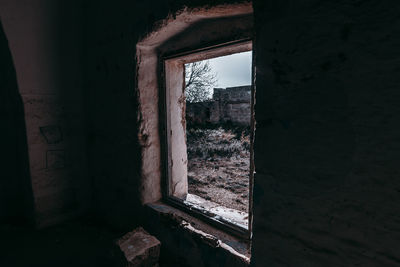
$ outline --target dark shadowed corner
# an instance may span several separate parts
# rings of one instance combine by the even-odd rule
[[[27,140],[24,109],[21,96],[18,90],[18,84],[12,57],[8,44],[8,41],[0,20],[0,85],[1,133],[0,137],[1,143],[1,165],[2,173],[0,176],[0,221],[4,221],[19,225],[34,224],[33,209],[33,199],[29,167]]]

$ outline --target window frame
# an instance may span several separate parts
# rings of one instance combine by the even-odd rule
[[[167,203],[180,209],[188,214],[204,221],[230,234],[249,240],[251,239],[253,214],[252,210],[253,204],[254,159],[254,144],[255,122],[254,112],[255,98],[255,92],[254,77],[255,73],[254,52],[253,52],[251,78],[251,90],[250,147],[249,193],[248,229],[239,226],[219,216],[190,204],[184,202],[182,199],[171,194],[171,180],[173,179],[171,170],[172,166],[171,161],[171,135],[172,131],[169,119],[171,112],[168,102],[169,98],[170,89],[168,85],[168,62],[172,62],[182,64],[183,73],[180,79],[183,79],[183,88],[185,83],[184,72],[184,64],[196,61],[219,57],[247,51],[253,51],[253,38],[244,38],[226,42],[220,42],[214,45],[204,46],[193,49],[189,49],[168,54],[160,55],[159,61],[160,79],[160,119],[161,131],[160,135],[161,141],[162,171],[162,190],[163,200]],[[185,144],[186,146],[186,123],[184,129]],[[186,177],[180,179],[186,179],[186,188],[188,179],[186,172]],[[186,114],[185,107],[182,112]],[[187,157],[187,147],[185,150]]]

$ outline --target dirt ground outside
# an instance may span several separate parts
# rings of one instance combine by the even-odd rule
[[[188,172],[189,193],[199,196],[205,199],[219,204],[223,206],[241,211],[248,212],[249,198],[250,149],[249,132],[249,127],[235,127],[201,128],[192,126],[187,129]]]

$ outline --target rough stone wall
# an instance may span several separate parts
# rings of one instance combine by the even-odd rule
[[[157,22],[161,21],[186,6],[191,7],[202,6],[208,4],[220,4],[226,1],[175,1],[171,2],[161,1],[129,1],[119,0],[111,4],[107,1],[88,1],[87,32],[87,60],[88,87],[86,93],[86,100],[88,119],[88,146],[90,175],[93,182],[93,204],[97,215],[111,224],[129,229],[144,220],[144,216],[138,216],[143,209],[140,197],[144,187],[141,183],[141,147],[152,141],[145,128],[139,130],[139,126],[144,120],[137,111],[141,109],[137,101],[138,97],[136,72],[137,60],[141,60],[140,55],[135,55],[137,42],[160,26]],[[197,40],[178,35],[175,38],[183,38],[182,42],[192,46]],[[148,165],[159,164],[156,158],[152,158]],[[157,97],[147,96],[149,100],[157,102]],[[158,112],[158,108],[149,108],[148,112]],[[172,50],[167,41],[165,47]],[[199,36],[189,32],[194,38]],[[141,140],[136,136],[140,132]],[[147,184],[151,188],[151,181]]]
[[[256,111],[255,162],[253,259],[256,266],[398,266],[400,262],[398,246],[400,239],[400,168],[400,93],[399,88],[400,50],[399,19],[400,5],[398,1],[374,1],[254,1],[255,23]]]
[[[129,231],[139,224],[143,216],[140,200],[139,186],[140,174],[140,151],[137,134],[138,133],[137,114],[138,104],[136,100],[135,89],[136,76],[135,47],[140,37],[150,30],[155,18],[161,19],[157,11],[164,6],[162,2],[157,3],[158,9],[151,8],[155,3],[136,1],[117,1],[111,5],[108,1],[88,1],[87,28],[87,81],[88,87],[85,93],[88,119],[87,132],[89,169],[93,185],[93,209],[100,219],[104,220],[113,225],[125,228]],[[165,15],[165,11],[161,13]]]
[[[397,251],[399,240],[399,145],[399,68],[398,1],[318,1],[271,1],[257,0],[253,2],[255,11],[256,119],[254,209],[253,266],[397,266],[400,261]],[[90,167],[98,215],[114,224],[124,224],[132,226],[140,221],[142,212],[138,195],[139,165],[136,116],[138,104],[134,93],[135,67],[135,46],[139,38],[150,31],[154,22],[187,5],[204,5],[217,3],[213,1],[120,1],[111,2],[89,1],[88,32],[88,88],[86,101],[89,118],[88,129]]]
[[[248,266],[248,261],[242,257],[248,257],[248,253],[245,252],[249,246],[240,242],[239,239],[232,236],[228,237],[215,228],[203,223],[197,219],[191,219],[195,226],[189,225],[187,216],[170,206],[159,203],[152,203],[146,210],[146,216],[148,220],[146,224],[146,229],[161,239],[162,244],[161,248],[160,263],[166,266],[197,266],[218,267],[222,266],[237,267],[244,267]],[[221,241],[225,244],[233,247],[242,254],[241,257],[225,249]],[[215,237],[219,235],[220,241]]]
[[[218,102],[214,101],[208,101],[206,102],[190,103],[186,103],[186,119],[187,123],[192,124],[196,124],[219,123],[220,119]]]
[[[214,89],[213,99],[218,103],[220,117],[220,121],[225,122],[230,122],[238,124],[246,125],[250,125],[250,118],[251,110],[250,106],[251,98],[251,86],[241,86],[239,87],[230,87],[225,89]]]
[[[28,182],[33,191],[34,211],[33,219],[39,227],[52,224],[74,216],[87,208],[90,197],[86,167],[83,102],[83,76],[84,72],[83,63],[83,21],[82,17],[83,9],[79,1],[51,1],[47,0],[33,1],[24,1],[2,0],[0,4],[0,15],[16,72],[17,86],[20,96],[15,92],[17,98],[21,97],[21,102],[14,111],[17,119],[18,114],[23,114],[18,127],[14,128],[22,145],[25,139],[27,143],[27,151],[16,151],[21,160],[25,152],[29,158],[29,167],[30,177]],[[9,179],[17,179],[18,168]],[[7,155],[12,157],[15,151]],[[26,124],[26,134],[23,130]]]
[[[242,125],[250,125],[250,117],[251,109],[250,105],[251,99],[251,86],[241,86],[239,87],[229,87],[225,89],[221,88],[214,88],[213,96],[211,100],[206,102],[192,103],[187,103],[186,116],[188,121],[202,124],[211,123],[213,124],[230,123]]]
[[[293,0],[272,1],[254,0],[255,17],[256,117],[254,208],[254,224],[252,265],[260,266],[397,266],[400,262],[398,253],[400,201],[399,184],[400,136],[399,52],[400,2],[392,0],[349,1]],[[186,5],[216,4],[224,1],[106,1],[87,1],[87,20],[84,24],[80,18],[81,6],[75,2],[42,0],[38,1],[20,1],[2,0],[0,4],[0,14],[16,70],[19,90],[24,104],[32,187],[38,221],[50,221],[77,210],[73,203],[84,204],[82,197],[87,196],[83,149],[86,144],[89,151],[89,164],[96,211],[100,217],[117,225],[127,225],[132,228],[145,217],[138,198],[140,161],[137,134],[136,112],[138,105],[134,92],[135,70],[135,46],[140,37],[151,31],[153,23]],[[83,89],[82,75],[87,72],[87,87],[85,91],[87,142],[83,136],[83,116],[80,93]],[[181,232],[172,230],[171,239],[179,240]],[[225,258],[210,248],[205,254]],[[87,22],[87,35],[84,40],[80,33]],[[87,57],[83,56],[81,43],[86,43]],[[208,247],[194,247],[206,251]]]

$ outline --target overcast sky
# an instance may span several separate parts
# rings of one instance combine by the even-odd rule
[[[252,55],[252,51],[247,51],[249,52],[238,53],[226,56],[215,58],[209,60],[210,65],[215,72],[217,73],[218,83],[216,87],[221,88],[231,87],[238,86],[247,85],[251,85],[251,75]]]

